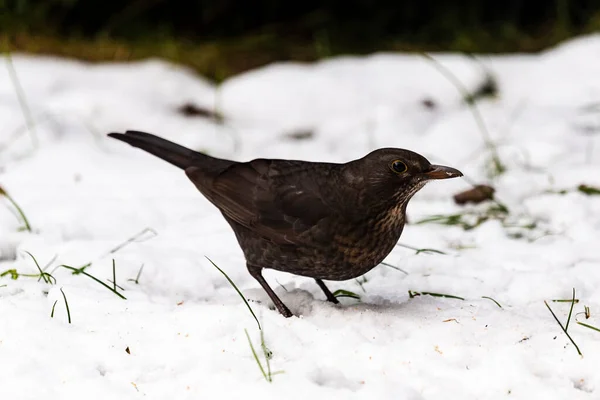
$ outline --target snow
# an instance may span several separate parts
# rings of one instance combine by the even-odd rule
[[[38,272],[28,252],[57,279],[54,285],[29,277],[0,277],[0,399],[150,398],[270,398],[485,399],[595,399],[600,391],[600,333],[570,321],[569,332],[583,353],[581,358],[543,303],[546,299],[564,325],[571,305],[550,300],[571,298],[573,287],[579,300],[573,311],[578,321],[600,327],[600,198],[576,191],[578,184],[600,187],[600,35],[574,39],[539,54],[481,55],[475,59],[455,54],[432,54],[471,91],[483,82],[487,72],[497,79],[500,95],[476,102],[507,172],[489,179],[489,153],[473,115],[452,83],[430,62],[414,54],[375,54],[364,57],[341,57],[311,64],[277,63],[229,79],[218,87],[182,67],[156,60],[123,64],[93,65],[62,59],[13,54],[13,63],[33,117],[38,145],[34,148],[9,73],[0,73],[0,184],[24,210],[34,232],[18,231],[22,224],[5,198],[0,209],[0,272],[15,268],[21,275]],[[193,148],[237,160],[267,157],[346,162],[378,147],[403,147],[422,153],[432,162],[453,166],[465,173],[465,178],[430,183],[410,201],[407,224],[399,244],[438,250],[445,253],[420,253],[398,246],[385,261],[408,273],[382,265],[366,274],[366,281],[327,282],[330,288],[354,291],[361,300],[344,298],[340,306],[329,304],[312,280],[268,270],[264,276],[297,317],[286,319],[277,313],[256,281],[248,274],[235,237],[216,209],[198,193],[181,171],[141,151],[105,137],[107,131],[145,130]],[[485,211],[491,204],[457,206],[450,195],[470,188],[469,182],[491,183],[510,213],[504,222],[493,218],[472,229],[416,221],[435,215]],[[246,328],[264,365],[258,326],[237,293],[205,257],[212,259],[239,286],[259,318],[272,356],[273,382],[266,383],[253,357],[244,332]],[[92,279],[57,267],[62,264],[77,267],[93,262],[86,271],[111,286],[112,258],[125,301]],[[188,102],[224,113],[226,124],[181,115],[176,108]],[[409,297],[409,291],[451,294],[466,300],[427,296]],[[288,134],[309,131],[313,136],[303,140],[289,139]],[[61,288],[67,298],[72,321],[69,325]],[[533,229],[506,227],[536,223]],[[583,317],[584,306],[590,307],[591,318]],[[133,281],[143,264],[138,285]]]

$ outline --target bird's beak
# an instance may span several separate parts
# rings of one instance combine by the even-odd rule
[[[427,179],[444,179],[460,177],[464,175],[458,170],[450,167],[438,165],[431,165],[429,171],[424,174]]]

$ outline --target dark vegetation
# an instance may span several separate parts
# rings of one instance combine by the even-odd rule
[[[156,56],[189,65],[204,75],[219,80],[239,72],[277,60],[309,61],[340,54],[361,54],[385,50],[487,52],[538,51],[567,38],[600,29],[600,0],[531,2],[520,0],[509,0],[502,2],[484,2],[476,0],[449,2],[443,0],[371,1],[307,0],[299,2],[284,2],[261,0],[252,2],[191,0],[126,0],[115,2],[96,0],[0,0],[0,36],[3,49],[70,56],[92,61],[137,59]]]

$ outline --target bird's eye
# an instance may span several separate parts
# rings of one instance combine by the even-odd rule
[[[406,164],[399,160],[395,160],[390,164],[390,168],[396,173],[401,173],[405,172],[408,168],[407,168]]]

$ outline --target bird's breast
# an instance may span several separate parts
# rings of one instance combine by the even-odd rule
[[[405,211],[400,205],[354,225],[345,231],[342,230],[334,235],[334,240],[342,256],[344,265],[354,267],[354,273],[358,276],[363,274],[377,265],[390,253],[396,244],[402,232],[405,218]]]

